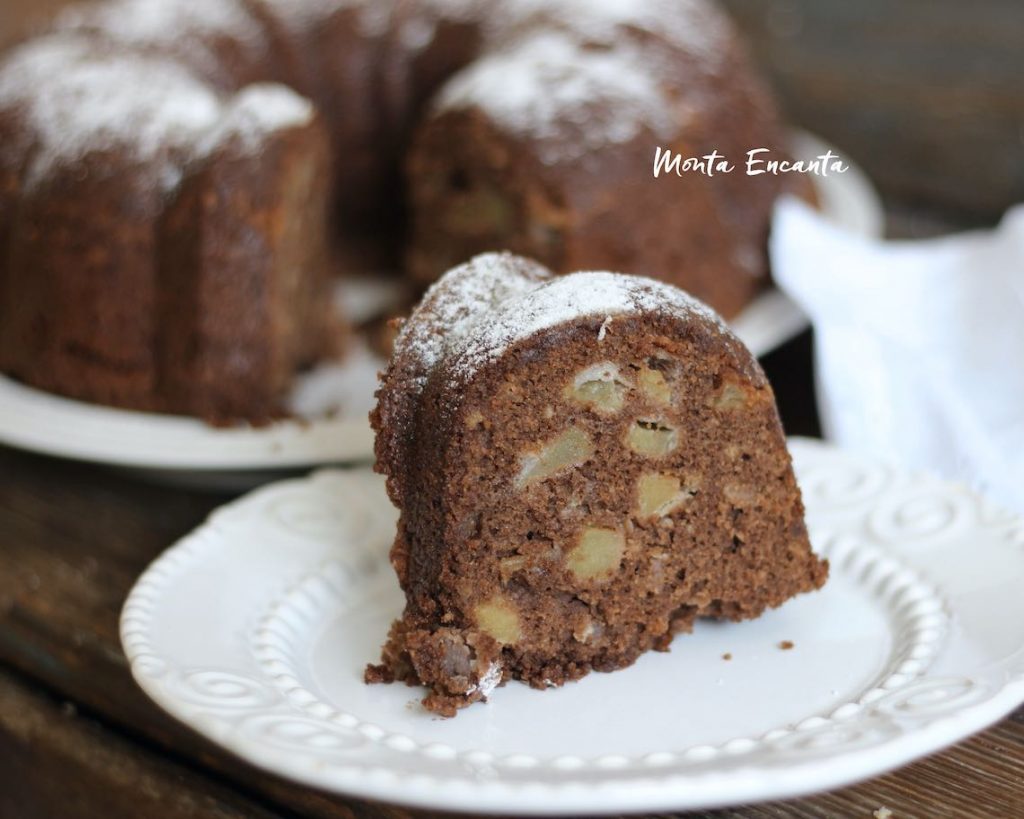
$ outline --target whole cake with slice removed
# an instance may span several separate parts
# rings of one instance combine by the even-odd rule
[[[778,176],[684,174],[655,180],[651,167],[658,148],[690,158],[718,151],[736,160],[752,145],[785,155],[785,129],[729,18],[708,0],[101,0],[66,9],[46,31],[0,56],[0,373],[63,396],[131,409],[188,414],[219,422],[266,422],[289,412],[288,396],[299,372],[338,353],[345,333],[331,304],[331,275],[408,267],[411,289],[431,284],[446,269],[484,250],[508,249],[539,258],[559,273],[584,267],[621,267],[684,286],[732,317],[769,282],[766,245],[773,203],[786,186]]]
[[[425,707],[444,716],[487,696],[497,684],[515,678],[537,687],[558,686],[593,670],[608,671],[630,665],[645,650],[667,650],[674,634],[690,630],[698,616],[745,620],[825,583],[828,565],[810,550],[802,505],[770,386],[753,356],[710,309],[673,286],[643,278],[607,273],[576,273],[558,277],[532,261],[507,254],[487,254],[447,273],[429,292],[399,333],[373,415],[378,468],[401,515],[391,559],[407,598],[404,614],[392,627],[379,665],[367,667],[367,682],[403,681],[428,687]]]

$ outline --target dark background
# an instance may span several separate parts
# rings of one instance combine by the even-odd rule
[[[1024,2],[1015,0],[723,0],[747,35],[747,40],[759,61],[770,73],[791,121],[819,134],[850,154],[868,172],[890,204],[921,209],[959,223],[994,223],[1009,205],[1024,200]]]

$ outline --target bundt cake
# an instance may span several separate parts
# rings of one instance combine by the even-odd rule
[[[215,420],[272,418],[296,368],[314,360],[326,347],[330,334],[325,267],[328,188],[322,173],[329,156],[324,130],[309,102],[281,85],[251,85],[231,99],[223,99],[175,62],[128,52],[97,53],[94,47],[78,39],[56,34],[14,54],[0,74],[0,132],[11,133],[24,148],[18,161],[10,142],[3,142],[6,196],[0,206],[5,252],[0,269],[0,367],[22,380],[72,397],[135,408],[195,414]]]
[[[391,629],[380,664],[367,667],[367,682],[403,681],[427,686],[426,708],[444,715],[486,697],[500,682],[516,678],[539,688],[630,665],[645,650],[667,650],[674,634],[691,629],[697,616],[745,620],[825,583],[828,566],[811,552],[801,502],[770,386],[752,355],[709,308],[670,285],[644,278],[607,273],[575,273],[558,277],[537,263],[508,254],[486,254],[448,273],[431,288],[401,330],[373,412],[378,467],[401,517],[390,557],[406,596],[405,612]]]
[[[67,396],[130,407],[229,418],[261,419],[278,412],[293,372],[338,346],[326,288],[330,272],[356,264],[389,264],[404,256],[413,279],[425,286],[451,265],[483,250],[509,248],[533,255],[560,273],[583,266],[621,268],[679,283],[731,316],[763,285],[770,205],[779,188],[775,176],[653,179],[652,162],[656,146],[692,155],[780,146],[779,121],[726,19],[706,0],[107,0],[67,11],[43,34],[16,47],[0,64],[0,371]]]
[[[610,268],[651,276],[681,286],[731,318],[763,287],[767,272],[765,248],[772,204],[780,190],[779,177],[742,175],[653,179],[654,146],[668,148],[690,158],[716,151],[735,160],[752,147],[782,147],[779,125],[765,89],[752,72],[726,20],[709,4],[684,2],[581,2],[554,3],[519,25],[530,35],[510,38],[455,76],[444,86],[415,135],[409,155],[409,194],[414,222],[408,267],[423,283],[477,253],[502,247],[537,259],[556,271]]]

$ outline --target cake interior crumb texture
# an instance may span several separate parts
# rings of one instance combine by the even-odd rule
[[[380,664],[367,668],[368,682],[402,681],[427,686],[425,707],[444,716],[488,696],[497,685],[514,678],[537,688],[557,686],[593,671],[610,671],[630,665],[646,650],[667,650],[675,634],[691,630],[697,617],[746,620],[826,582],[827,564],[811,553],[798,490],[770,386],[750,353],[711,311],[673,287],[646,279],[606,273],[579,273],[557,278],[535,263],[507,254],[488,254],[448,273],[432,288],[399,334],[372,419],[377,433],[377,468],[387,476],[389,494],[401,512],[391,558],[408,602],[390,631]]]

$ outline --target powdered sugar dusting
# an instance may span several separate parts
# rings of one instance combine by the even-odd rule
[[[571,32],[585,42],[619,48],[627,47],[631,36],[637,32],[645,32],[664,39],[669,46],[694,55],[713,67],[727,50],[725,46],[732,35],[730,21],[708,0],[553,0],[520,0],[509,6],[511,15],[533,25],[555,27]]]
[[[543,162],[551,164],[575,158],[606,145],[631,141],[644,127],[651,129],[658,138],[669,139],[674,129],[668,101],[659,83],[630,50],[585,50],[562,32],[542,32],[472,64],[450,80],[437,100],[438,111],[478,107],[514,134],[539,140],[538,154]]]
[[[500,683],[503,675],[501,662],[494,661],[489,664],[487,671],[481,677],[478,684],[471,687],[467,693],[468,695],[479,691],[485,700],[487,699],[494,690]]]
[[[613,318],[622,314],[668,312],[681,317],[698,317],[713,322],[720,331],[731,336],[731,331],[713,310],[676,287],[650,279],[607,272],[581,272],[558,277],[532,262],[505,253],[481,255],[447,274],[433,286],[395,343],[396,359],[410,355],[415,363],[414,391],[421,390],[434,367],[447,360],[456,376],[467,379],[485,365],[499,358],[512,346],[541,331],[585,317],[600,316],[605,329]]]
[[[421,390],[431,370],[460,342],[473,334],[477,324],[527,292],[552,274],[535,263],[517,259],[509,254],[484,254],[451,271],[428,290],[420,306],[398,336],[394,344],[396,359],[408,354],[415,365],[413,388]],[[429,321],[417,321],[417,316],[429,315]]]
[[[403,8],[404,13],[398,16],[396,31],[396,38],[404,50],[415,53],[424,49],[432,42],[441,23],[458,23],[477,24],[487,19],[491,6],[484,0],[420,0]]]
[[[708,307],[675,287],[651,279],[608,272],[580,272],[554,278],[527,291],[479,323],[476,334],[465,339],[453,350],[460,367],[471,373],[499,357],[511,346],[541,331],[585,317],[599,316],[604,319],[602,326],[607,326],[608,318],[631,313],[652,313],[663,311],[686,317],[700,316],[713,321],[725,332],[729,332],[723,321]]]
[[[55,36],[38,39],[12,53],[0,75],[0,107],[14,106],[22,109],[39,145],[32,176],[46,172],[57,163],[77,159],[92,150],[118,149],[143,162],[157,160],[170,150],[191,146],[216,120],[220,112],[219,98],[206,86],[175,63],[129,54],[97,56],[90,54],[86,45],[74,38]],[[154,169],[165,174],[169,169],[154,161]]]
[[[451,78],[436,101],[436,111],[480,109],[509,133],[538,141],[535,149],[542,162],[553,164],[581,158],[598,149],[631,141],[645,128],[657,139],[670,139],[678,130],[681,119],[693,116],[693,99],[685,106],[679,98],[704,94],[706,83],[695,78],[715,75],[730,52],[735,38],[729,20],[706,0],[521,0],[497,5],[491,19],[484,21],[487,55]]]
[[[72,6],[60,16],[57,23],[58,29],[79,28],[101,29],[110,40],[127,44],[156,46],[165,45],[188,45],[191,40],[203,35],[224,36],[251,44],[259,44],[264,37],[261,27],[236,0],[116,0],[95,5]]]
[[[396,0],[259,0],[283,25],[293,32],[307,32],[320,30],[325,21],[340,11],[355,10],[358,14],[359,32],[366,37],[377,38],[385,36],[390,28],[396,5]]]
[[[211,131],[200,147],[200,151],[206,151],[228,137],[238,137],[246,149],[257,151],[264,145],[266,136],[276,131],[307,125],[314,118],[314,106],[310,101],[283,85],[267,83],[248,86],[233,98],[221,123]]]

